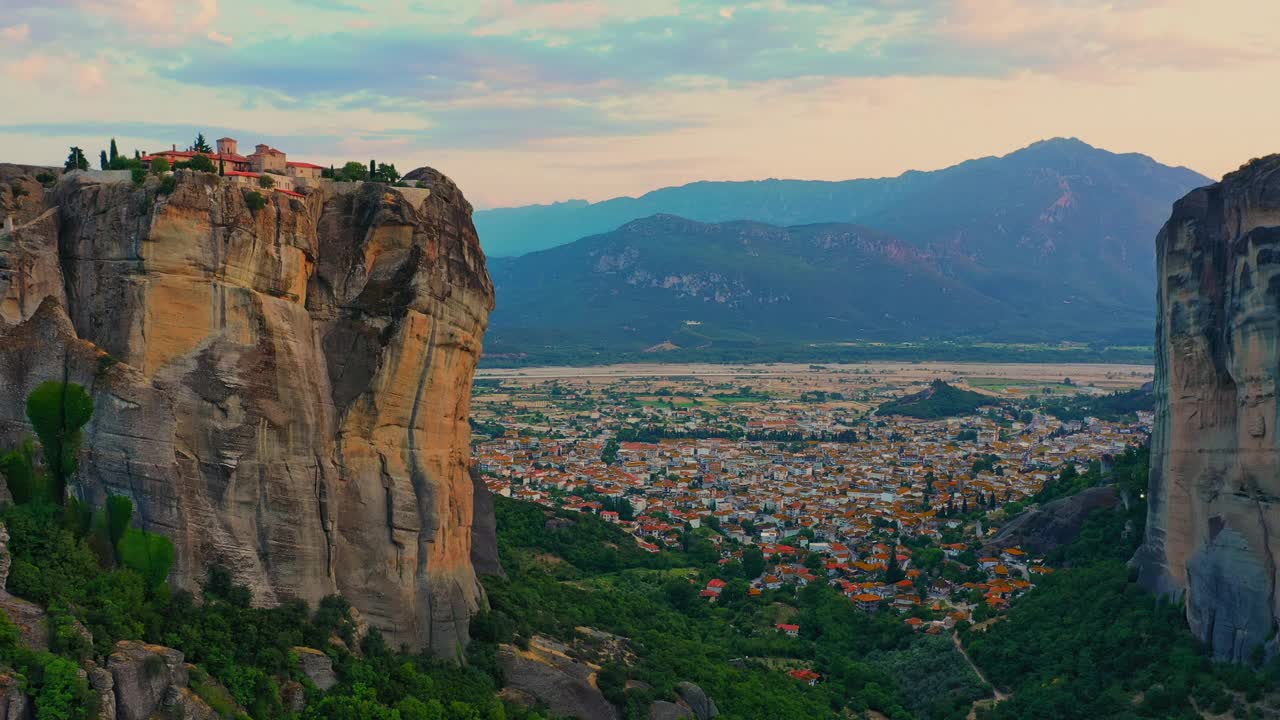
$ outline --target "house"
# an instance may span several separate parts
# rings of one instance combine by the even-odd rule
[[[876,612],[879,608],[882,598],[878,595],[870,593],[861,593],[854,596],[853,600],[858,608],[867,612]]]
[[[820,674],[810,669],[796,669],[789,672],[789,676],[810,686],[816,686],[822,678]]]
[[[780,623],[775,625],[775,628],[789,637],[797,637],[800,629],[798,625]]]

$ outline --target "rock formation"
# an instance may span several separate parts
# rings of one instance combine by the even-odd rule
[[[505,644],[499,646],[496,659],[506,684],[501,695],[511,702],[529,705],[543,703],[557,716],[587,720],[612,720],[618,717],[617,711],[602,694],[596,683],[598,665],[577,660],[570,656],[571,647],[550,638],[536,634],[530,639],[527,649]]]
[[[142,528],[172,537],[178,550],[172,580],[181,588],[196,590],[210,565],[226,565],[262,605],[342,593],[393,646],[405,643],[451,657],[467,639],[467,621],[484,599],[472,565],[474,486],[469,473],[469,390],[494,296],[467,202],[451,180],[427,168],[410,174],[423,188],[395,188],[378,184],[328,184],[296,194],[266,191],[265,207],[251,209],[255,191],[211,174],[179,171],[171,190],[152,177],[140,186],[96,173],[68,173],[49,190],[25,176],[0,182],[0,212],[17,218],[12,232],[0,232],[0,447],[28,433],[23,398],[49,378],[86,386],[96,401],[73,491],[97,505],[110,493],[131,497]]]
[[[1275,654],[1280,601],[1276,587],[1280,538],[1280,419],[1277,415],[1276,386],[1280,373],[1280,155],[1252,162],[1216,184],[1193,191],[1174,205],[1172,216],[1157,237],[1159,311],[1156,352],[1156,422],[1152,442],[1148,521],[1144,542],[1135,559],[1144,587],[1185,598],[1187,618],[1194,633],[1211,645],[1214,657],[1240,662],[1251,658],[1258,647]]]
[[[1015,546],[1035,555],[1043,555],[1074,541],[1079,535],[1089,517],[1094,511],[1110,509],[1120,504],[1120,494],[1114,486],[1090,487],[1076,494],[1049,502],[1041,507],[1025,512],[1004,525],[996,535],[987,542],[985,553],[995,554],[1004,549]]]

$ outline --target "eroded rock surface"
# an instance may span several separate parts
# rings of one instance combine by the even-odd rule
[[[1143,545],[1136,558],[1142,584],[1153,590],[1185,597],[1189,625],[1220,660],[1245,661],[1260,647],[1275,654],[1280,601],[1276,588],[1280,534],[1280,446],[1275,386],[1280,373],[1280,155],[1252,162],[1215,185],[1195,190],[1178,202],[1157,240],[1159,314],[1156,353],[1156,422],[1152,442],[1148,524]]]
[[[24,414],[25,396],[49,378],[86,385],[96,402],[74,491],[97,504],[113,493],[133,498],[142,528],[172,537],[177,549],[173,582],[195,591],[210,565],[222,564],[265,605],[299,597],[313,604],[328,594],[341,593],[394,645],[404,644],[452,658],[467,639],[468,618],[484,601],[472,562],[475,487],[469,474],[469,390],[494,296],[467,202],[448,177],[427,169],[413,174],[427,189],[341,184],[310,189],[301,197],[268,192],[266,208],[250,210],[249,190],[214,175],[179,171],[174,192],[164,195],[154,177],[143,187],[72,172],[51,189],[17,178],[27,194],[0,197],[20,225],[0,238],[0,447],[30,432]]]
[[[1120,494],[1114,486],[1091,487],[1073,495],[1049,502],[1038,508],[1025,512],[1003,526],[997,534],[988,542],[987,547],[996,551],[1015,546],[1035,555],[1042,555],[1074,541],[1079,535],[1090,515],[1097,510],[1115,508],[1120,502]]]
[[[568,647],[554,640],[541,636],[533,636],[527,650],[510,645],[498,646],[497,661],[507,685],[503,696],[514,702],[531,698],[546,705],[555,715],[584,720],[612,720],[618,717],[617,711],[605,698],[596,685],[597,666],[570,658]]]

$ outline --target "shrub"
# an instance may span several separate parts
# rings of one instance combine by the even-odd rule
[[[165,581],[173,564],[175,553],[173,543],[166,537],[129,527],[125,532],[117,548],[121,563],[126,567],[138,573],[153,587]]]
[[[35,448],[32,440],[28,437],[23,443],[13,450],[0,455],[0,475],[4,476],[10,495],[15,503],[21,505],[30,503],[35,500],[48,500],[48,485],[47,480],[35,465]]]
[[[192,170],[211,173],[217,170],[208,156],[196,154],[190,161],[179,165]]]
[[[157,174],[169,172],[171,168],[167,159],[162,157],[152,159],[150,166],[151,171]]]
[[[135,186],[140,186],[144,184],[148,173],[144,168],[131,168],[131,174],[132,180]]]
[[[251,210],[256,212],[266,207],[267,203],[267,198],[257,191],[251,191],[245,197],[246,203]]]
[[[275,187],[275,182],[268,174],[262,174],[258,180],[259,187],[265,189],[271,189]]]
[[[26,196],[28,193],[27,189],[19,183],[15,182],[11,184],[11,191],[15,198],[20,198]]]
[[[41,443],[47,469],[53,482],[54,501],[61,501],[66,482],[74,475],[78,467],[78,457],[82,434],[81,430],[93,414],[93,400],[80,384],[45,381],[28,396],[26,409],[28,417]]]
[[[46,171],[42,171],[36,175],[36,180],[43,185],[50,185],[56,182],[57,176],[50,172]]]
[[[166,175],[161,180],[159,190],[160,194],[170,194],[176,190],[177,180],[176,176],[172,175]]]

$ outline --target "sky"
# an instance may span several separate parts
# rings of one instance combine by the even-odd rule
[[[1259,0],[464,0],[0,0],[0,161],[59,165],[74,144],[94,158],[114,135],[123,151],[188,146],[196,134],[237,137],[243,147],[266,141],[298,160],[327,164],[375,158],[406,170],[428,164],[451,176],[477,208],[629,195],[698,180],[874,178],[1005,153],[1047,137],[1070,136],[1116,152],[1139,152],[1216,177],[1253,157],[1280,151],[1280,94],[1273,91],[1280,74],[1280,1]]]

